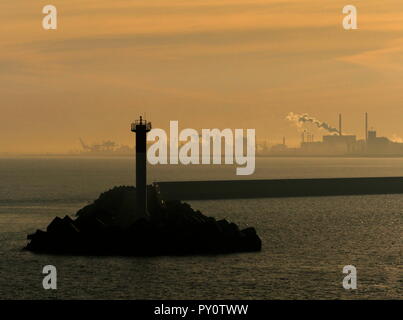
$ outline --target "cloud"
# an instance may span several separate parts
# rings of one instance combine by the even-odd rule
[[[365,51],[354,55],[341,57],[337,60],[361,66],[369,68],[374,69],[381,72],[390,71],[403,71],[403,38],[390,42],[392,43],[387,44],[387,47],[378,49]]]

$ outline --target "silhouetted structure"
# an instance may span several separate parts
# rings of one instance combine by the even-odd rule
[[[133,149],[126,145],[122,145],[110,140],[107,140],[100,143],[86,144],[80,137],[79,140],[81,144],[82,150],[80,150],[79,155],[84,156],[94,157],[115,156],[133,156]]]
[[[162,198],[171,201],[179,199],[194,200],[229,199],[256,198],[289,197],[335,196],[350,195],[398,194],[403,194],[403,177],[372,177],[370,178],[331,178],[309,179],[284,179],[262,180],[202,181],[182,181],[160,182],[156,183]]]
[[[219,254],[224,253],[261,251],[262,243],[254,228],[250,227],[241,230],[239,226],[224,219],[220,220],[203,215],[200,211],[193,210],[190,205],[179,201],[162,201],[156,186],[148,186],[149,190],[148,207],[151,217],[138,219],[133,222],[130,218],[136,205],[135,200],[136,188],[132,186],[128,187],[122,186],[114,188],[101,194],[97,200],[81,209],[77,213],[77,218],[73,220],[68,215],[63,218],[56,217],[48,226],[45,231],[39,230],[27,236],[29,241],[25,249],[33,252],[57,254],[104,255],[146,256],[157,255]]]
[[[143,217],[147,216],[147,191],[146,164],[147,160],[146,153],[147,150],[146,145],[146,138],[147,132],[151,131],[151,122],[148,122],[140,117],[140,119],[135,121],[131,126],[131,131],[136,133],[136,196],[137,200],[136,215],[139,217],[143,216]]]
[[[283,150],[273,147],[271,151],[273,154],[282,155],[291,155],[303,156],[312,155],[335,156],[346,156],[350,155],[359,156],[403,156],[403,143],[391,140],[386,137],[378,137],[377,133],[374,129],[369,130],[368,113],[365,113],[365,133],[364,138],[359,140],[355,135],[347,134],[343,133],[343,122],[342,115],[339,113],[339,125],[338,134],[324,135],[322,141],[315,142],[305,130],[301,136],[301,148],[297,149],[287,149]]]
[[[368,140],[368,114],[366,111],[365,116],[365,141],[367,144]]]
[[[187,204],[180,201],[166,201],[161,196],[157,184],[147,186],[146,171],[146,137],[151,128],[151,123],[141,118],[133,123],[130,130],[136,133],[136,187],[119,186],[103,193],[91,204],[79,210],[75,220],[66,215],[63,219],[56,217],[48,226],[46,231],[38,230],[27,237],[30,241],[24,249],[36,252],[62,254],[106,255],[132,255],[136,256],[163,255],[210,254],[260,251],[262,246],[261,240],[257,234],[255,229],[251,227],[241,230],[237,225],[226,220],[217,220],[211,217],[204,216],[200,211],[195,211]]]

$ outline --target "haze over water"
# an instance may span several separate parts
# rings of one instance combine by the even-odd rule
[[[100,193],[116,185],[129,185],[134,183],[134,164],[131,158],[88,159],[76,158],[57,158],[53,159],[0,159],[0,253],[2,257],[0,264],[0,298],[40,299],[44,298],[85,299],[237,299],[380,298],[403,298],[400,266],[403,195],[356,196],[208,201],[191,201],[191,205],[209,216],[224,218],[244,226],[255,226],[263,242],[263,252],[256,253],[209,256],[139,258],[115,257],[84,257],[37,255],[19,250],[26,244],[26,235],[38,229],[44,229],[55,216],[74,215],[79,208],[95,199]],[[403,163],[402,159],[336,158],[257,158],[255,175],[241,178],[246,179],[335,177],[381,176],[403,176]],[[186,180],[242,179],[235,175],[235,166],[149,166],[149,181]],[[58,269],[59,282],[58,291],[50,292],[42,289],[42,266],[53,263]],[[358,272],[358,291],[348,292],[342,288],[342,267],[349,264],[356,265]]]

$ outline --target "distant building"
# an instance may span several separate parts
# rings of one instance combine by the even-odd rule
[[[300,151],[302,154],[313,155],[319,155],[324,153],[325,152],[324,148],[323,143],[318,141],[319,142],[302,142]]]
[[[369,131],[368,131],[367,152],[371,154],[385,154],[390,153],[391,149],[390,147],[391,143],[391,142],[388,138],[384,137],[377,137],[377,132],[373,130]]]
[[[278,144],[273,146],[272,145],[271,152],[276,153],[288,151],[288,149],[286,145],[282,144]]]
[[[325,135],[327,136],[323,136],[323,144],[324,148],[330,151],[330,153],[343,154],[351,153],[355,151],[355,147],[356,143],[357,140],[355,135]]]
[[[322,142],[308,141],[302,141],[300,150],[300,154],[305,155],[345,155],[356,151],[357,140],[355,135],[325,135]]]
[[[301,133],[301,143],[300,148],[295,149],[287,147],[284,139],[282,144],[274,145],[271,149],[269,154],[277,156],[282,155],[286,156],[290,155],[305,156],[391,156],[403,156],[403,143],[398,142],[394,142],[385,137],[378,137],[376,130],[368,130],[368,113],[365,113],[365,138],[358,141],[356,135],[344,135],[342,129],[342,116],[339,114],[339,127],[336,134],[323,135],[323,140],[319,142],[314,141],[314,137],[312,133],[306,130]],[[320,127],[324,127],[322,122]]]

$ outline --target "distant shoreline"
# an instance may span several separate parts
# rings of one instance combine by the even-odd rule
[[[134,153],[130,155],[90,155],[68,154],[0,154],[0,159],[25,158],[72,158],[95,159],[104,159],[127,158],[134,158]],[[384,159],[393,158],[403,158],[403,155],[398,154],[396,155],[387,155],[383,154],[377,155],[373,155],[358,154],[356,155],[256,155],[256,158],[343,158],[347,159],[362,158],[386,158]]]

